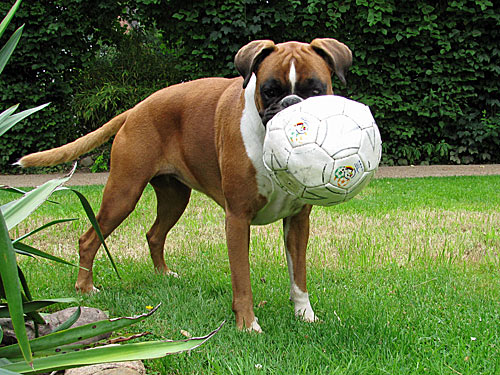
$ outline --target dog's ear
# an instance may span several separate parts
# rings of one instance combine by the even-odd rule
[[[270,40],[256,40],[258,41],[253,41],[241,48],[236,55],[234,62],[237,70],[244,79],[243,88],[246,88],[253,73],[257,71],[259,65],[265,57],[275,50],[276,47],[274,42]]]
[[[326,60],[331,69],[338,77],[345,86],[346,82],[345,76],[352,63],[352,52],[346,45],[332,38],[317,38],[310,43],[311,47],[321,56]]]

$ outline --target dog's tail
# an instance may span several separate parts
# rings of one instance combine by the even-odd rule
[[[56,148],[27,155],[23,157],[15,164],[24,167],[47,166],[51,166],[66,162],[71,161],[103,144],[110,138],[115,135],[125,122],[129,114],[129,110],[117,116],[98,129],[72,142]]]

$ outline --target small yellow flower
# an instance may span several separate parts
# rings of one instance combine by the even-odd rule
[[[147,305],[146,308],[148,310],[152,310],[154,307],[150,305]]]

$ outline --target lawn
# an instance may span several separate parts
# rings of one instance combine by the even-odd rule
[[[154,220],[155,200],[152,188],[147,189],[134,212],[107,241],[118,265],[123,280],[118,279],[101,250],[94,266],[95,282],[102,292],[89,296],[78,295],[73,289],[77,269],[56,265],[49,262],[22,258],[22,264],[35,297],[76,296],[83,305],[102,308],[112,316],[131,315],[144,312],[147,305],[163,304],[160,310],[151,318],[134,327],[134,332],[148,331],[150,338],[182,339],[181,328],[198,337],[208,333],[226,319],[226,324],[212,340],[190,354],[175,355],[147,362],[150,374],[500,374],[500,176],[482,176],[375,180],[355,199],[339,206],[313,209],[308,261],[308,287],[313,307],[322,322],[309,325],[294,318],[292,305],[288,298],[289,281],[282,241],[281,223],[252,228],[251,247],[252,282],[257,316],[265,333],[260,335],[236,331],[231,310],[231,287],[224,233],[223,211],[203,195],[195,193],[186,212],[167,238],[166,263],[181,277],[175,278],[154,274],[144,236]],[[46,204],[18,228],[19,234],[52,219],[77,216],[83,219],[38,234],[30,244],[77,262],[77,238],[88,226],[74,194],[59,192],[53,196],[61,205]],[[97,210],[101,197],[102,186],[79,187]],[[3,192],[0,198],[3,203],[13,197]]]

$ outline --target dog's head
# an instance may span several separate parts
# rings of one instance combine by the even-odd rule
[[[235,66],[244,79],[243,88],[247,87],[254,73],[256,77],[255,84],[255,101],[257,109],[264,125],[278,112],[291,105],[313,96],[333,94],[331,78],[334,72],[345,85],[345,75],[352,62],[352,55],[350,49],[342,43],[334,39],[324,38],[326,39],[314,39],[310,44],[297,42],[289,42],[277,44],[269,40],[259,40],[251,42],[240,49],[235,58]]]

